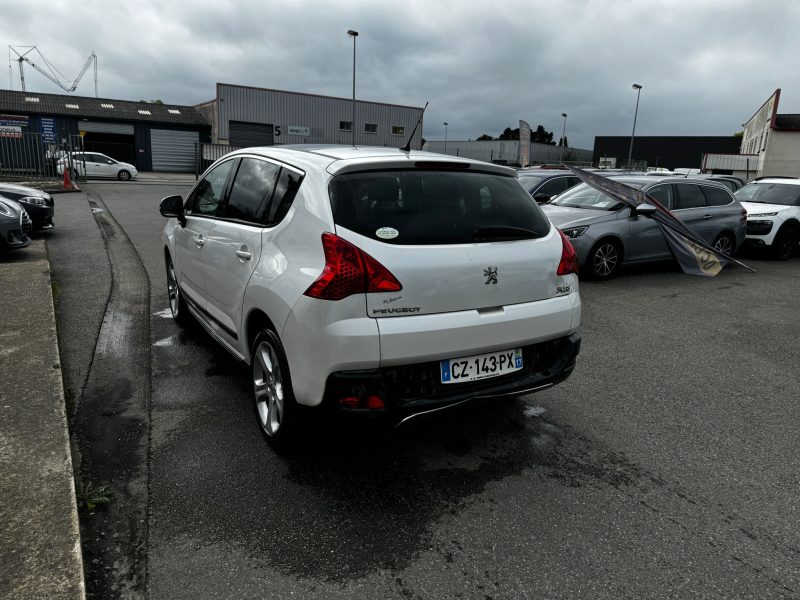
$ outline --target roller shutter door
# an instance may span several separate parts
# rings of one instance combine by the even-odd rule
[[[168,130],[150,129],[151,143],[152,167],[154,171],[181,172],[195,172],[196,145],[199,141],[199,133],[191,131]]]
[[[82,121],[78,121],[78,130],[88,132],[103,133],[127,135],[134,135],[134,126],[129,124],[112,123],[104,122]]]
[[[273,133],[273,125],[231,121],[229,124],[230,145],[235,146],[244,147],[261,146],[270,146],[274,144]]]

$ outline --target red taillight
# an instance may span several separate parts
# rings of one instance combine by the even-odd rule
[[[322,233],[322,241],[326,264],[322,272],[315,282],[306,290],[305,295],[316,298],[328,300],[339,300],[354,294],[373,292],[389,292],[402,290],[402,284],[378,261],[352,244],[332,233]]]
[[[366,408],[372,410],[380,410],[385,408],[385,404],[380,396],[372,394],[367,396],[359,396],[353,395],[344,397],[339,399],[338,403],[344,407],[350,409],[361,409]]]
[[[747,210],[743,207],[741,207],[741,214],[740,221],[745,222],[747,219]]]
[[[561,230],[558,230],[562,241],[562,254],[557,271],[557,275],[567,275],[573,273],[577,275],[578,273],[578,259],[576,251],[568,239]]]

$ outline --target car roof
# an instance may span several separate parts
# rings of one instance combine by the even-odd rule
[[[610,179],[618,180],[623,182],[638,183],[643,186],[666,182],[674,183],[685,182],[691,182],[705,184],[710,184],[727,190],[723,185],[713,181],[709,178],[702,178],[679,176],[670,175],[666,176],[640,175],[611,175]]]
[[[467,158],[415,150],[405,151],[398,148],[366,146],[298,144],[274,146],[245,148],[226,155],[228,157],[244,154],[253,154],[287,162],[301,168],[314,168],[327,170],[332,175],[368,170],[397,169],[415,168],[417,162],[425,162],[447,164],[483,171],[487,171],[516,178],[517,172],[512,168]]]
[[[754,180],[748,183],[774,183],[794,185],[800,185],[800,178],[784,176],[778,176],[776,177],[761,177]]]
[[[527,177],[543,177],[566,176],[573,175],[570,171],[565,170],[545,169],[532,169],[530,170],[517,170],[517,173],[520,178]]]

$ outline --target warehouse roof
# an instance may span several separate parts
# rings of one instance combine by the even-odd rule
[[[775,129],[784,130],[800,130],[800,114],[776,114]]]
[[[209,125],[203,116],[192,106],[175,105],[89,97],[22,91],[0,90],[0,113],[8,112],[112,120],[152,122],[187,125]]]

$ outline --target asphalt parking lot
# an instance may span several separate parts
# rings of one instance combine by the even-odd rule
[[[90,597],[209,598],[775,598],[800,596],[800,442],[796,431],[800,416],[800,258],[781,263],[746,257],[757,273],[731,267],[715,278],[691,277],[670,266],[630,271],[607,283],[583,283],[583,348],[574,376],[554,389],[513,400],[475,405],[386,434],[314,427],[302,452],[278,457],[263,441],[254,418],[245,371],[200,330],[178,330],[169,317],[157,202],[165,195],[187,193],[188,185],[89,182],[83,192],[57,199],[55,228],[48,237],[66,392],[86,477],[115,487],[113,502],[82,522]]]

